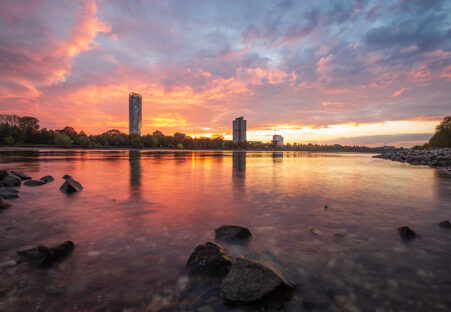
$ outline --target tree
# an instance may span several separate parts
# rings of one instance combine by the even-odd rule
[[[57,132],[61,134],[65,134],[69,136],[72,139],[70,140],[74,140],[77,135],[77,131],[72,127],[67,126],[61,130],[57,130]]]
[[[13,145],[14,143],[14,139],[10,136],[8,136],[4,138],[4,143],[8,145]]]
[[[451,147],[451,116],[445,116],[441,123],[436,127],[436,131],[429,141],[429,143],[426,147],[435,147],[440,148],[447,147]]]
[[[136,134],[130,134],[130,147],[137,148],[142,148],[144,145],[142,141],[140,136]]]
[[[55,137],[55,145],[59,146],[60,147],[71,147],[72,144],[71,139],[69,136],[63,133],[58,133]]]

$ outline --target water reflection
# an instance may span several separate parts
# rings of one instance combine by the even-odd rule
[[[289,302],[252,309],[270,311],[299,311],[306,307],[316,311],[373,311],[374,307],[389,311],[450,310],[449,260],[451,256],[451,242],[447,230],[438,227],[437,222],[448,218],[451,207],[451,176],[443,171],[376,159],[364,154],[180,151],[47,151],[0,153],[1,168],[17,169],[38,178],[48,174],[55,176],[56,181],[39,187],[20,187],[20,198],[12,200],[14,207],[0,211],[0,311],[33,311],[45,306],[45,311],[65,311],[69,308],[86,311],[181,311],[227,311],[232,308],[224,304],[218,293],[220,280],[202,282],[185,275],[184,266],[189,255],[197,244],[214,239],[214,228],[223,224],[240,224],[249,228],[254,235],[246,246],[226,245],[233,256],[256,250],[271,250],[283,262],[300,286],[294,290]],[[16,265],[16,251],[40,244],[51,245],[68,239],[73,240],[77,248],[67,259],[47,272],[24,264]],[[70,174],[83,184],[84,190],[75,196],[65,196],[59,190],[62,174]],[[407,225],[423,236],[407,244],[400,242],[396,228]],[[315,237],[308,231],[314,227],[321,234]]]
[[[139,150],[130,150],[129,153],[130,175],[130,184],[131,198],[140,198],[141,196],[141,151]]]
[[[240,152],[234,151],[232,156],[233,160],[233,166],[232,177],[234,189],[240,192],[244,193],[245,189],[246,164],[246,152]]]

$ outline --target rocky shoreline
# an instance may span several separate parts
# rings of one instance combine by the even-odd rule
[[[427,149],[423,150],[409,149],[403,149],[396,151],[388,151],[378,155],[372,157],[377,158],[388,159],[394,161],[406,162],[412,165],[425,165],[436,168],[451,168],[451,148],[439,148],[437,149]]]

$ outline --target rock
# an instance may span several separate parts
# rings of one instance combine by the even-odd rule
[[[26,174],[19,171],[13,170],[11,170],[11,174],[12,174],[18,177],[22,180],[28,180],[32,179],[31,177]]]
[[[46,181],[40,180],[28,180],[24,182],[24,185],[29,186],[36,186],[46,184]]]
[[[324,209],[328,209],[329,208],[327,204],[326,206],[325,204]]]
[[[16,193],[18,192],[14,192],[9,190],[0,190],[0,197],[3,197],[1,198],[8,199],[17,198],[20,196]]]
[[[71,179],[72,177],[71,176],[66,174],[66,176],[65,174],[62,178],[66,180],[67,179]]]
[[[52,176],[49,175],[45,176],[39,179],[46,182],[50,182],[54,181],[54,178]]]
[[[440,221],[439,226],[446,228],[451,228],[451,223],[447,220],[445,220],[441,222]]]
[[[60,188],[61,191],[68,194],[81,191],[83,189],[80,183],[69,177],[66,180]]]
[[[24,258],[30,262],[30,263],[42,266],[49,266],[55,263],[61,259],[67,256],[75,247],[73,241],[67,241],[63,243],[54,247],[38,246],[34,248],[22,251],[18,251],[18,255]]]
[[[8,176],[4,177],[3,182],[6,186],[20,186],[21,184],[21,179],[18,177],[14,175],[6,175]]]
[[[406,240],[412,239],[416,237],[418,235],[415,232],[408,227],[406,226],[401,226],[403,227],[399,227],[398,230],[400,234],[401,237]]]
[[[6,200],[1,197],[0,198],[0,210],[6,209],[12,206],[12,202],[11,204],[10,202]]]
[[[3,169],[1,170],[0,171],[0,180],[4,180],[2,179],[8,175],[8,170]]]
[[[310,228],[309,231],[310,233],[316,236],[320,236],[321,234],[321,232],[313,228]]]
[[[225,300],[238,303],[240,302],[245,303],[257,301],[264,299],[274,294],[283,289],[296,287],[296,283],[287,277],[286,269],[272,253],[268,251],[260,253],[255,252],[247,255],[238,257],[235,264],[233,264],[229,273],[224,279],[221,285],[221,294]]]
[[[252,235],[250,231],[246,228],[241,226],[235,225],[225,225],[215,229],[216,238],[219,239],[231,240],[238,239],[247,239],[251,237]]]
[[[207,242],[206,244],[197,246],[187,261],[186,266],[189,267],[195,271],[203,271],[210,272],[225,273],[229,272],[232,263],[229,255],[227,249],[218,244]]]

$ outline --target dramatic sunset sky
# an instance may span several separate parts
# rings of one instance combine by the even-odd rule
[[[303,142],[407,146],[427,140],[442,117],[451,114],[451,0],[353,1],[274,1],[214,0],[144,1],[100,0],[96,1],[54,0],[1,0],[0,5],[0,113],[36,116],[42,127],[55,129],[68,125],[91,134],[101,133],[114,127],[128,133],[128,93],[134,91],[143,94],[143,134],[159,129],[168,135],[178,131],[193,135],[223,134],[230,139],[233,118],[243,115],[248,122],[248,139],[268,141],[275,132],[282,134],[288,142]]]

